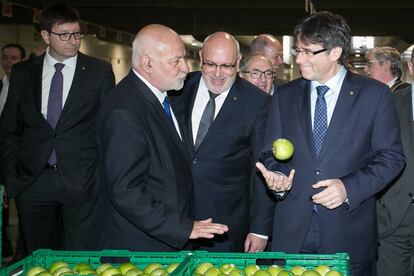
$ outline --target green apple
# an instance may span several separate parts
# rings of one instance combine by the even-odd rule
[[[116,275],[121,274],[119,270],[114,267],[111,267],[105,270],[101,273],[101,276],[112,276]]]
[[[110,263],[103,263],[103,264],[99,266],[96,270],[96,272],[99,276],[100,275],[106,270],[113,267],[112,266]]]
[[[284,269],[281,267],[277,265],[272,265],[268,267],[267,270],[271,275],[272,276],[277,276],[279,272],[283,271]]]
[[[120,274],[125,275],[128,271],[132,269],[136,269],[137,268],[134,264],[130,263],[124,263],[117,269],[122,273]]]
[[[91,270],[92,268],[90,264],[83,263],[79,263],[75,265],[72,270],[75,272],[80,272],[78,271],[89,269]]]
[[[301,276],[302,274],[302,273],[306,271],[306,268],[302,266],[295,266],[293,267],[292,267],[290,271],[295,275],[297,275]]]
[[[275,158],[279,160],[286,160],[292,157],[294,150],[294,146],[288,139],[280,138],[276,140],[275,140],[272,145],[273,146],[272,151]]]
[[[96,275],[96,272],[94,270],[90,269],[85,269],[81,270],[77,273],[80,275]]]
[[[255,272],[254,275],[255,276],[271,276],[271,274],[266,270],[259,270]]]
[[[235,269],[231,271],[228,275],[231,276],[245,276],[246,274],[244,272],[237,268],[235,268]]]
[[[166,270],[168,273],[172,273],[179,265],[181,263],[173,263],[169,265],[166,269]]]
[[[344,275],[340,272],[336,270],[331,270],[324,275],[326,276],[342,276]]]
[[[132,270],[128,270],[128,272],[124,275],[127,276],[135,276],[144,274],[144,272],[142,270],[138,269],[130,269]]]
[[[214,266],[213,264],[208,262],[204,262],[197,266],[196,271],[195,269],[195,273],[197,273],[203,275],[206,271]]]
[[[50,272],[46,271],[43,271],[37,274],[35,275],[38,276],[53,276]]]
[[[280,271],[277,275],[278,276],[295,276],[292,272],[285,270]]]
[[[69,273],[73,274],[73,271],[68,267],[61,267],[59,268],[51,275],[56,276],[60,276],[65,274],[69,274]]]
[[[260,270],[260,267],[258,265],[252,264],[247,266],[246,266],[244,270],[244,271],[247,276],[251,276],[255,274],[256,272],[256,271]]]
[[[38,266],[31,268],[27,273],[26,275],[29,276],[34,276],[40,273],[41,272],[46,271],[46,269],[45,268],[40,266]]]
[[[202,275],[207,276],[217,276],[221,274],[221,272],[218,268],[214,267],[209,268],[206,272],[205,270],[205,273]]]
[[[302,276],[320,276],[322,275],[315,270],[308,270],[304,272],[303,271]]]
[[[228,275],[230,272],[237,268],[234,264],[222,264],[220,267],[220,271],[223,273]]]
[[[157,268],[151,272],[150,275],[153,276],[162,276],[170,274],[163,268]]]
[[[321,276],[325,276],[327,272],[329,272],[331,270],[329,266],[325,265],[320,265],[318,266],[314,269],[314,270],[318,272]]]
[[[164,268],[162,264],[158,263],[151,263],[147,265],[143,271],[144,273],[151,274],[151,272],[157,269],[158,268]]]
[[[57,270],[62,267],[69,267],[69,266],[66,262],[62,261],[58,261],[53,263],[52,264],[50,268],[49,267],[49,272],[52,274]]]

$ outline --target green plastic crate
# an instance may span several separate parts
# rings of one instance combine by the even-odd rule
[[[204,262],[209,262],[218,268],[223,264],[235,264],[240,269],[244,269],[247,265],[256,264],[263,268],[275,264],[282,266],[290,270],[294,266],[302,266],[308,269],[312,269],[319,265],[327,265],[340,272],[345,276],[350,276],[349,267],[349,257],[347,253],[328,254],[324,255],[304,254],[288,254],[281,252],[270,252],[248,253],[210,253],[202,251],[195,251],[191,258],[184,260],[175,272],[176,275],[187,276],[192,276],[198,265]]]
[[[83,263],[90,264],[94,270],[100,265],[104,263],[111,263],[115,267],[119,266],[120,264],[130,262],[136,265],[140,268],[144,268],[151,263],[160,263],[165,266],[175,263],[181,263],[186,259],[191,258],[192,252],[187,251],[177,252],[133,252],[126,250],[114,250],[92,251],[56,251],[45,249],[41,249],[36,251],[30,256],[0,271],[0,276],[9,276],[26,275],[27,271],[36,266],[41,266],[47,269],[56,261],[64,261],[68,263],[71,268],[78,263]],[[169,275],[182,275],[180,274],[173,273]]]
[[[2,253],[3,255],[2,248],[2,215],[3,207],[2,209],[3,200],[4,186],[2,185],[0,185],[0,267],[2,264]]]

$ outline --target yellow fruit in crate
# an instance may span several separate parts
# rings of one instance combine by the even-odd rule
[[[124,263],[117,269],[122,273],[120,274],[125,275],[128,271],[132,269],[136,269],[137,268],[134,264],[130,263]]]
[[[302,273],[306,271],[306,268],[302,266],[295,266],[293,267],[292,267],[290,271],[295,275],[297,275],[301,276],[302,274]]]
[[[242,271],[237,268],[235,269],[228,274],[230,276],[245,276],[246,274]]]
[[[220,271],[225,274],[228,275],[229,273],[237,268],[234,264],[222,264],[220,267]]]
[[[167,270],[168,273],[172,273],[179,265],[181,263],[173,263],[169,265],[166,270]]]
[[[99,275],[100,275],[106,270],[113,267],[112,266],[110,263],[105,263],[101,265],[96,269],[96,273]]]
[[[259,270],[255,272],[254,276],[271,276],[271,274],[266,270]]]
[[[203,275],[207,270],[214,266],[213,264],[208,262],[204,262],[197,266],[197,267],[194,273]]]
[[[143,271],[138,269],[132,269],[128,271],[125,275],[126,276],[133,276],[142,275],[143,273]]]
[[[69,267],[69,266],[66,262],[62,261],[60,261],[56,262],[52,263],[52,264],[49,269],[49,272],[52,274],[60,268],[63,267]]]
[[[27,273],[26,275],[29,276],[34,276],[40,273],[41,272],[46,271],[46,269],[45,268],[40,266],[38,266],[31,268]]]
[[[92,269],[91,265],[84,263],[79,263],[75,265],[72,270],[75,272],[78,272],[82,270],[86,270],[87,269],[92,270]]]
[[[202,275],[207,276],[217,276],[223,273],[219,270],[219,269],[215,267],[212,267],[210,268]]]
[[[161,276],[168,275],[168,272],[163,268],[157,268],[151,272],[150,275],[153,276]]]
[[[53,275],[49,272],[47,271],[43,271],[35,275],[38,276],[51,276]]]
[[[73,274],[73,271],[68,267],[61,267],[55,271],[52,275],[55,276],[60,276],[65,274],[69,274],[69,273]]]
[[[276,275],[278,276],[293,276],[295,275],[291,272],[286,270],[283,270]]]
[[[302,273],[302,276],[320,276],[322,275],[315,270],[307,270],[309,271],[304,271],[306,272]]]
[[[113,267],[111,267],[105,270],[101,273],[101,276],[112,276],[120,274],[122,275],[119,270]]]
[[[157,269],[158,268],[163,268],[163,265],[159,263],[151,263],[147,265],[143,271],[144,273],[151,274],[151,272]]]
[[[258,265],[252,264],[247,266],[246,266],[244,270],[245,274],[248,276],[253,276],[256,272],[256,271],[260,270],[260,267]]]
[[[85,269],[81,270],[77,273],[80,275],[96,275],[96,272],[94,270],[90,269]]]
[[[340,272],[336,270],[329,270],[331,271],[327,272],[325,276],[342,276],[344,275]]]
[[[277,265],[272,265],[268,267],[267,270],[271,275],[272,276],[277,276],[279,273],[280,272],[284,270],[283,268]]]
[[[318,272],[321,276],[325,276],[327,272],[328,273],[331,270],[329,266],[325,265],[320,265],[318,266],[314,269],[314,270]]]

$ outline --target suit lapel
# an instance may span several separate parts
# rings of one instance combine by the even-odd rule
[[[320,155],[320,159],[322,159],[324,154],[331,143],[335,143],[335,140],[333,139],[341,128],[342,123],[347,117],[354,101],[358,96],[359,90],[352,86],[351,78],[353,74],[348,71],[345,76],[335,108],[329,125],[324,140],[321,150]]]
[[[42,114],[41,113],[41,109],[42,101],[41,103],[42,95],[42,83],[43,65],[45,54],[41,55],[43,56],[34,59],[33,65],[33,69],[31,70],[32,78],[32,88],[33,98],[35,103],[36,109],[42,118],[44,118]]]
[[[194,106],[195,100],[197,94],[200,81],[201,77],[201,73],[196,82],[195,80],[194,82],[193,82],[185,88],[184,93],[186,95],[190,95],[184,100],[186,100],[185,109],[184,111],[185,117],[184,121],[185,125],[184,129],[187,131],[187,136],[189,140],[191,151],[190,151],[193,155],[195,152],[194,145],[194,141],[195,137],[193,137],[192,126],[192,110]]]
[[[305,140],[308,145],[309,152],[312,157],[316,159],[314,147],[313,137],[312,124],[311,112],[310,97],[310,81],[303,80],[297,93],[299,93],[297,105],[297,112],[299,119],[302,131],[304,134]]]

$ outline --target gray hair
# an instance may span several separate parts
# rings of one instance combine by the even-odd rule
[[[394,48],[387,46],[383,46],[385,47],[376,47],[370,50],[366,53],[366,58],[367,58],[369,54],[373,54],[374,58],[377,60],[380,65],[382,65],[387,62],[389,62],[392,75],[399,78],[402,76],[402,61],[400,53]]]

